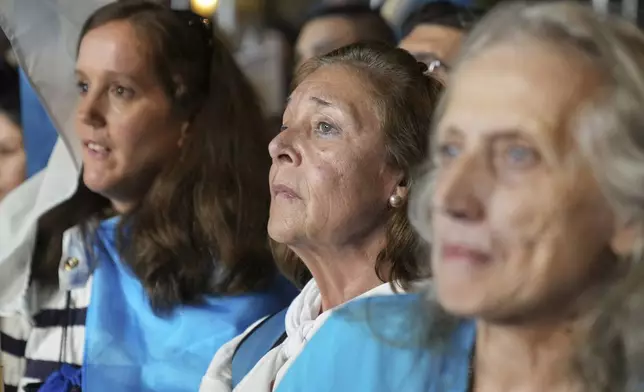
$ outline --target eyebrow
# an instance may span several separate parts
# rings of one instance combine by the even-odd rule
[[[483,137],[487,143],[493,143],[500,140],[524,140],[535,146],[546,159],[552,162],[560,161],[558,147],[548,148],[544,145],[544,141],[540,136],[536,137],[528,133],[516,128],[502,128],[504,129],[493,130]],[[453,135],[461,137],[466,133],[461,129],[454,127],[449,127],[443,135],[447,136]]]
[[[127,79],[131,82],[134,83],[136,79],[132,76],[133,74],[129,72],[120,72],[112,70],[104,71],[104,73],[110,77],[123,77]],[[76,77],[83,78],[87,77],[87,76],[83,71],[79,69],[75,69],[74,73]]]
[[[526,134],[518,129],[510,128],[503,128],[505,129],[492,130],[488,131],[484,137],[486,139],[500,139],[519,138],[523,138]],[[459,127],[449,126],[444,132],[445,135],[454,135],[461,136],[467,133]],[[531,139],[528,135],[527,139]]]
[[[313,97],[309,98],[319,106],[330,107],[337,108],[337,106],[332,104],[332,103],[321,98],[313,96]]]
[[[310,100],[317,104],[319,106],[337,108],[337,106],[330,102],[324,99],[317,97],[314,96],[310,97]],[[292,100],[292,97],[290,96],[286,98],[286,102],[287,106]]]
[[[309,102],[312,102],[318,107],[335,109],[343,113],[347,112],[349,116],[354,120],[351,120],[359,124],[363,124],[363,120],[359,112],[356,107],[352,104],[347,104],[343,103],[337,104],[334,103],[329,100],[314,96],[309,97]],[[290,95],[286,100],[287,106],[291,102],[292,98]]]

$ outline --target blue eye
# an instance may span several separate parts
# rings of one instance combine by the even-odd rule
[[[452,159],[456,157],[460,154],[461,149],[455,144],[451,143],[447,143],[439,146],[439,153],[442,158]]]
[[[80,82],[77,82],[77,87],[80,94],[84,94],[88,92],[89,87],[87,83],[78,81]]]
[[[327,136],[333,134],[337,132],[337,129],[333,126],[326,122],[321,121],[323,122],[318,122],[315,128],[315,131],[324,136]]]
[[[323,133],[329,133],[333,128],[331,125],[325,122],[320,122],[318,125],[318,130]]]
[[[518,164],[520,165],[532,163],[536,157],[536,152],[532,149],[528,147],[522,146],[513,146],[507,149],[506,154],[507,159],[513,164]]]

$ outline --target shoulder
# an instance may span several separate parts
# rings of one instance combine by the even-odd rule
[[[268,315],[258,320],[247,328],[244,332],[223,345],[218,349],[205,375],[202,380],[200,391],[230,391],[232,388],[232,361],[236,350],[241,343],[252,331],[268,317]]]
[[[333,312],[322,329],[317,333],[340,333],[344,336],[349,335],[359,336],[364,340],[386,341],[393,337],[398,341],[404,340],[411,345],[417,345],[424,344],[424,328],[427,324],[427,313],[424,308],[425,304],[422,294],[398,294],[396,295],[380,296],[364,298],[350,302]]]
[[[424,324],[419,316],[422,312],[418,308],[422,303],[422,296],[416,295],[402,294],[378,297],[369,297],[353,301],[334,311],[324,324],[311,339],[285,375],[279,386],[278,391],[296,391],[308,384],[316,385],[315,391],[350,390],[359,391],[377,390],[375,384],[382,383],[397,387],[391,390],[410,390],[408,385],[401,389],[399,383],[411,373],[423,374],[413,371],[430,366],[426,363]]]
[[[449,372],[459,374],[467,369],[473,336],[472,322],[455,321],[443,336],[436,331],[446,326],[431,306],[424,293],[365,298],[351,302],[335,311],[310,341],[288,371],[277,390],[281,392],[300,390],[304,385],[316,385],[315,392],[340,390],[365,391],[429,391],[440,377],[446,358],[450,364]]]

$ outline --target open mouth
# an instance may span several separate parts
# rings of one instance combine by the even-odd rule
[[[92,156],[99,157],[106,157],[111,151],[111,149],[99,143],[95,142],[85,142],[84,145],[85,147]]]

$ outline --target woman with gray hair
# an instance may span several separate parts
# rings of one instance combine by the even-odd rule
[[[353,303],[334,314],[310,342],[276,391],[422,391],[445,392],[486,391],[644,391],[642,380],[642,299],[643,274],[641,230],[644,216],[644,37],[635,26],[614,18],[596,15],[592,10],[573,2],[503,5],[477,26],[464,46],[437,115],[432,135],[432,164],[425,181],[418,189],[409,212],[415,227],[430,245],[434,284],[431,295],[371,298]]]

